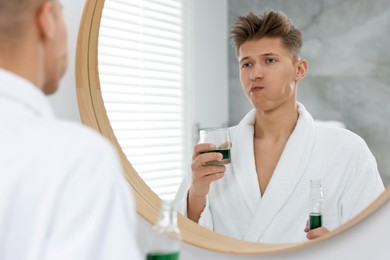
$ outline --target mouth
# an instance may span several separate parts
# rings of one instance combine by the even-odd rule
[[[249,93],[250,94],[252,94],[256,92],[262,91],[262,90],[266,88],[259,86],[252,86],[251,88],[250,86]]]

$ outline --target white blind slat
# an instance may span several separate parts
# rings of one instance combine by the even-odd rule
[[[141,155],[135,156],[132,157],[132,162],[135,163],[140,164],[144,163],[151,164],[158,164],[162,162],[177,162],[182,159],[182,155],[178,153],[170,153],[168,154],[163,154],[159,156],[148,157],[146,156]]]
[[[115,131],[116,137],[119,139],[128,140],[141,137],[150,138],[167,138],[181,136],[182,132],[181,131],[176,129],[177,130],[170,131],[172,130],[163,130],[165,129],[159,130],[147,130],[141,129],[143,130],[135,130],[119,131]]]
[[[101,57],[101,72],[104,74],[109,74],[114,75],[125,76],[129,75],[128,70],[130,68],[137,71],[147,70],[151,73],[153,72],[164,73],[168,75],[175,75],[181,73],[182,69],[179,65],[171,65],[162,63],[154,62],[150,62],[139,59],[140,60],[135,59],[131,61],[122,58],[110,57],[111,58],[105,57]],[[143,62],[143,67],[140,67],[139,62]]]
[[[167,78],[159,78],[155,75],[149,76],[146,79],[146,76],[141,76],[137,75],[131,76],[131,74],[128,76],[106,75],[103,74],[100,81],[102,85],[103,83],[102,89],[105,87],[104,84],[108,84],[112,85],[114,84],[123,85],[140,84],[144,85],[159,86],[163,87],[168,86],[176,86],[180,87],[181,85],[182,78],[179,77],[182,75],[177,75],[177,79]]]
[[[102,16],[98,42],[98,65],[103,101],[114,132],[126,156],[140,175],[153,191],[163,199],[172,199],[180,183],[183,170],[183,152],[185,148],[184,122],[185,116],[183,101],[185,70],[183,34],[184,28],[182,1],[177,0],[106,0]]]
[[[120,50],[119,54],[123,52],[142,52],[141,54],[145,57],[145,61],[148,55],[157,57],[160,56],[169,59],[177,60],[182,58],[180,56],[174,49],[169,52],[166,48],[165,50],[167,51],[163,52],[162,53],[161,49],[157,50],[153,48],[157,47],[159,46],[149,45],[142,45],[142,43],[138,42],[132,42],[126,43],[123,41],[119,41],[115,39],[111,41],[106,41],[99,46],[99,49],[104,48],[108,48]],[[142,47],[146,47],[143,50]]]
[[[141,176],[144,180],[149,182],[155,180],[160,180],[161,182],[161,177],[164,176],[166,180],[173,179],[173,180],[179,177],[174,177],[181,171],[179,170],[174,170],[170,169],[167,171],[160,170],[158,174],[140,174]],[[168,176],[169,178],[169,179],[167,178]]]
[[[147,130],[143,131],[139,130],[134,130],[136,131],[117,131],[116,133],[121,136],[119,137],[123,140],[131,140],[135,138],[137,138],[144,137],[149,139],[158,138],[169,138],[174,137],[181,136],[182,133],[178,130],[172,131],[170,132],[162,130],[163,131],[153,131]]]
[[[102,39],[107,38],[111,40],[122,41],[127,41],[132,44],[136,43],[155,46],[158,46],[158,39],[160,39],[167,44],[164,45],[167,48],[172,48],[176,45],[181,43],[176,42],[181,38],[180,32],[174,30],[173,28],[169,31],[157,28],[152,28],[150,27],[146,28],[143,26],[136,25],[129,27],[123,28],[123,25],[119,23],[109,23],[108,25],[103,22],[101,26],[102,30],[101,35]],[[116,34],[115,31],[119,31],[123,34],[120,35]],[[139,34],[141,30],[143,33]],[[134,38],[131,36],[138,36]],[[102,44],[106,44],[103,41]]]
[[[110,117],[110,122],[113,123],[132,122],[132,123],[143,122],[149,122],[168,121],[180,121],[183,119],[179,113],[175,114],[162,114],[159,118],[156,114],[152,117],[145,116],[147,117],[143,118],[141,113],[135,113],[131,114],[124,114],[127,115],[122,118],[114,117]]]
[[[152,180],[148,181],[148,185],[153,189],[168,189],[170,190],[177,185],[180,184],[180,181],[172,181],[167,183],[160,181],[164,179],[159,179],[161,180]]]
[[[138,46],[140,48],[129,48],[129,45],[132,46],[133,42],[124,46],[126,48],[121,48],[117,46],[109,46],[111,42],[107,42],[103,45],[99,45],[99,55],[101,60],[101,56],[105,55],[109,55],[114,57],[117,56],[124,58],[137,59],[147,61],[153,61],[161,63],[166,62],[174,64],[182,64],[183,61],[181,56],[174,56],[162,54],[158,52],[153,52],[153,50],[149,51],[142,49]]]
[[[143,154],[145,156],[157,156],[161,155],[165,153],[180,153],[182,149],[181,148],[181,147],[176,146],[174,147],[165,147],[164,151],[162,151],[156,148],[148,148],[144,147],[141,151],[139,148],[135,149],[131,149],[123,148],[123,151],[128,158],[130,158],[139,154]],[[142,169],[135,168],[141,173],[142,173]],[[139,165],[136,167],[140,167]]]
[[[108,113],[109,113],[134,112],[142,113],[144,111],[149,112],[156,112],[160,111],[162,113],[172,113],[176,112],[180,113],[177,107],[179,104],[176,102],[171,102],[168,100],[141,100],[144,98],[141,96],[137,97],[134,97],[134,99],[128,99],[124,102],[114,102],[107,105],[106,109]],[[129,104],[126,102],[132,102],[135,104]]]
[[[177,89],[180,88],[180,84],[175,83],[177,84],[171,87],[167,85],[162,87],[163,86],[143,85],[113,85],[105,84],[104,87],[104,95],[115,94],[128,93],[132,93],[134,94],[148,92],[150,91],[154,93],[158,93],[162,95],[167,94],[173,96],[182,94],[178,92]]]

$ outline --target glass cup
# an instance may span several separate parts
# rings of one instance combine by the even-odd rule
[[[216,149],[202,152],[200,153],[207,153],[214,152],[221,153],[224,157],[220,160],[207,162],[206,165],[222,165],[229,164],[231,161],[231,157],[230,150],[231,146],[229,129],[227,128],[213,128],[211,129],[204,129],[200,130],[200,139],[199,143],[210,143],[215,145]]]

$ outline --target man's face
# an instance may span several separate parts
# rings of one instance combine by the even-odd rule
[[[241,45],[239,49],[239,53],[238,57],[240,69],[240,79],[243,89],[253,106],[257,109],[265,112],[274,110],[285,103],[291,101],[295,101],[297,81],[303,78],[304,73],[301,75],[302,66],[301,61],[296,61],[293,57],[292,53],[285,47],[284,47],[280,38],[263,38],[259,40],[248,41]]]
[[[59,82],[66,70],[67,64],[67,58],[68,54],[67,45],[67,32],[65,23],[64,18],[62,12],[62,5],[56,0],[52,1],[53,5],[53,18],[55,25],[55,33],[53,38],[47,43],[46,48],[46,73],[45,71],[46,78],[44,84],[43,90],[45,94],[51,94],[55,92],[58,88]]]

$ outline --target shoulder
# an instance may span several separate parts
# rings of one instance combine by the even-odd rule
[[[67,166],[64,168],[72,169],[72,175],[78,175],[78,178],[84,178],[88,184],[90,178],[97,180],[104,186],[108,186],[113,185],[119,181],[122,182],[124,172],[122,166],[119,156],[113,144],[94,129],[88,127],[78,123],[60,120],[56,124],[52,126],[57,135],[51,137],[58,147],[54,151],[60,156],[62,165]]]
[[[357,141],[359,142],[364,141],[360,136],[353,132],[345,128],[333,126],[320,125],[316,125],[316,128],[318,133],[321,137],[332,138],[336,138],[341,140],[352,141]]]
[[[32,145],[39,148],[40,152],[55,161],[61,160],[62,165],[66,163],[68,164],[93,165],[93,164],[100,165],[107,164],[105,165],[118,164],[119,159],[116,151],[113,145],[108,140],[95,130],[76,122],[61,120],[46,120],[31,129],[31,131],[29,135],[31,139],[36,138],[36,139]]]
[[[55,120],[46,124],[47,130],[52,132],[47,135],[49,140],[51,139],[57,143],[62,143],[65,145],[74,145],[80,149],[84,147],[86,148],[101,147],[107,148],[112,146],[107,139],[100,134],[100,133],[93,129],[83,125],[80,123],[63,120]]]
[[[237,130],[238,126],[239,125],[234,125],[236,126],[232,126],[228,128],[230,132],[231,133],[235,132]]]
[[[320,125],[316,125],[318,141],[333,146],[334,149],[341,149],[356,153],[358,152],[362,152],[366,153],[370,151],[365,141],[362,137],[355,133],[347,129],[339,127],[328,126]]]
[[[235,140],[237,138],[237,134],[239,131],[239,125],[234,125],[236,126],[232,126],[228,128],[229,130],[230,137],[231,141]]]

